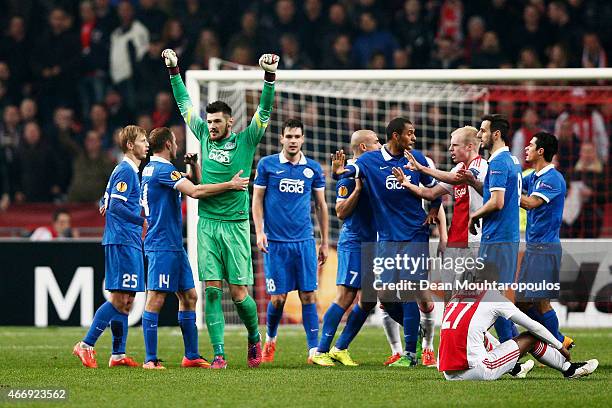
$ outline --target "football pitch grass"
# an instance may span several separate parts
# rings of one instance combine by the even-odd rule
[[[61,388],[67,390],[67,401],[58,404],[86,406],[168,406],[293,407],[298,406],[391,407],[398,406],[431,407],[451,406],[488,407],[584,407],[609,406],[612,395],[612,329],[577,330],[568,328],[567,333],[576,340],[577,345],[572,354],[575,361],[596,357],[600,362],[598,370],[589,377],[577,380],[565,380],[558,372],[548,368],[536,366],[527,379],[519,380],[507,376],[495,382],[446,382],[436,369],[423,367],[409,368],[391,368],[381,365],[390,352],[382,328],[366,326],[352,344],[350,350],[359,367],[334,367],[326,368],[306,365],[305,335],[302,328],[280,326],[276,360],[272,365],[263,364],[259,369],[249,369],[246,364],[246,335],[243,327],[228,327],[226,333],[226,350],[229,367],[225,370],[183,369],[179,367],[183,349],[180,331],[175,328],[160,328],[159,355],[168,369],[163,371],[145,370],[138,368],[108,368],[111,340],[108,330],[100,339],[97,348],[99,369],[87,369],[71,354],[72,346],[86,333],[84,328],[44,328],[0,327],[0,390],[4,396],[9,389]],[[141,327],[130,328],[127,353],[142,363],[144,350]],[[201,353],[208,358],[212,356],[207,334],[204,330],[200,335]],[[11,403],[3,396],[0,405],[38,406],[41,402],[25,401]]]

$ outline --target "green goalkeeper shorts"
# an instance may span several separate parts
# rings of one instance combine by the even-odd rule
[[[219,280],[224,280],[231,284],[240,285],[253,285],[252,261],[250,243],[250,226],[248,220],[236,221],[219,221],[199,217],[197,237],[198,243],[198,272],[200,281]]]

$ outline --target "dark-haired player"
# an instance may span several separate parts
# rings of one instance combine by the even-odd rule
[[[206,322],[215,357],[210,368],[226,368],[224,345],[224,317],[222,307],[222,281],[227,281],[238,314],[248,330],[247,362],[250,367],[257,367],[261,362],[261,346],[256,303],[248,292],[248,285],[253,285],[253,277],[250,242],[249,209],[249,195],[247,190],[226,192],[199,200],[198,243],[198,264],[199,278],[206,282],[205,296],[206,300],[205,312]],[[207,117],[205,122],[193,107],[183,82],[179,74],[178,59],[174,51],[167,49],[161,53],[169,72],[174,95],[181,113],[186,123],[201,143],[202,163],[202,176],[206,183],[219,183],[228,181],[241,169],[245,177],[250,177],[252,163],[259,142],[265,133],[273,106],[275,73],[279,62],[278,56],[271,54],[263,54],[258,63],[265,72],[263,89],[259,105],[248,127],[238,133],[232,131],[233,120],[231,107],[220,100],[206,106]]]
[[[142,322],[146,354],[143,369],[164,369],[157,356],[157,331],[159,314],[168,293],[175,293],[179,301],[178,321],[182,333],[185,349],[185,353],[181,363],[181,367],[198,367],[207,368],[211,365],[198,353],[198,336],[196,324],[196,308],[197,296],[188,257],[183,247],[181,201],[181,193],[197,199],[208,197],[230,191],[245,191],[248,184],[248,178],[240,178],[241,170],[228,182],[215,184],[194,184],[174,167],[170,160],[176,159],[177,148],[176,137],[167,127],[153,129],[148,138],[150,148],[153,154],[148,165],[143,169],[141,187],[141,202],[148,224],[148,228],[144,242],[145,254],[148,260],[147,297]],[[195,183],[200,183],[200,173],[197,160],[188,154],[185,162],[190,165]]]
[[[556,137],[550,133],[540,132],[535,134],[525,149],[526,161],[533,166],[534,172],[523,178],[523,194],[521,198],[521,206],[527,210],[526,251],[522,259],[518,281],[523,283],[544,284],[558,284],[562,251],[559,235],[566,192],[566,185],[563,175],[555,169],[552,159],[558,150],[558,142]],[[551,307],[550,300],[558,297],[559,290],[543,290],[524,291],[517,294],[517,305],[533,319],[541,323],[568,349],[572,347],[573,340],[559,332],[559,323],[555,310]]]

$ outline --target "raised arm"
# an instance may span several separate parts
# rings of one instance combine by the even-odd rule
[[[209,138],[209,133],[206,122],[200,117],[198,112],[194,109],[180,74],[178,63],[178,58],[173,50],[169,49],[165,49],[161,54],[170,75],[170,81],[175,99],[182,116],[187,125],[198,139],[200,142],[203,138]]]
[[[450,184],[455,185],[461,184],[458,179],[456,173],[448,172],[437,169],[433,167],[425,166],[417,161],[413,155],[407,150],[403,153],[409,162],[409,168],[413,170],[417,171],[434,178],[442,182]]]
[[[255,146],[259,143],[265,132],[272,112],[274,101],[275,87],[274,89],[275,75],[279,60],[278,56],[274,54],[263,54],[259,60],[260,67],[265,71],[263,88],[258,107],[248,127],[241,133],[245,133],[251,145]]]
[[[409,182],[404,173],[398,166],[392,169],[393,174],[401,185],[415,195],[419,197],[427,200],[432,201],[440,197],[445,194],[449,194],[450,193],[439,184],[434,185],[432,188],[418,186]]]
[[[358,203],[359,199],[362,189],[362,182],[359,178],[355,180],[355,188],[346,198],[344,193],[343,186],[348,194],[348,188],[343,184],[347,184],[343,180],[339,181],[337,188],[337,196],[335,208],[337,216],[339,219],[343,220],[347,218],[352,214]]]

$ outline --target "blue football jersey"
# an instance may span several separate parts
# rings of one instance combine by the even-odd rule
[[[532,243],[556,243],[560,242],[559,232],[561,227],[564,204],[566,192],[566,183],[561,173],[551,164],[538,172],[532,172],[523,179],[523,189],[527,191],[527,196],[536,196],[544,200],[544,203],[538,207],[528,211],[527,216],[526,241]]]
[[[293,165],[281,153],[263,157],[258,163],[254,184],[254,188],[265,188],[264,207],[264,230],[268,239],[272,241],[295,242],[313,238],[313,227],[311,217],[311,197],[314,190],[325,190],[325,176],[319,163],[302,155],[298,164]]]
[[[422,199],[414,195],[408,190],[403,188],[392,173],[392,168],[397,167],[401,168],[410,182],[416,185],[422,184],[427,187],[431,187],[435,184],[435,180],[429,176],[404,168],[408,161],[403,154],[399,156],[392,156],[384,145],[380,150],[367,152],[358,158],[354,165],[354,170],[350,171],[351,165],[347,166],[349,171],[346,176],[354,175],[363,180],[368,193],[378,235],[378,241],[411,241],[418,234],[424,234],[428,237],[429,225],[423,225],[427,215],[422,206]],[[419,150],[412,150],[412,154],[422,165],[429,166],[424,155]],[[433,202],[433,206],[439,206],[440,198]]]
[[[141,191],[142,197],[141,202],[148,225],[148,229],[145,237],[144,244],[145,251],[183,251],[181,193],[175,189],[180,183],[186,180],[173,164],[161,157],[152,156],[149,164],[142,171]]]
[[[376,242],[376,229],[373,220],[373,215],[366,189],[364,186],[354,211],[349,216],[345,218],[341,229],[337,245],[339,249],[356,250],[361,248],[361,242]],[[338,181],[336,187],[336,201],[346,200],[353,192],[355,188],[355,178],[343,178]]]
[[[122,162],[117,165],[113,171],[108,182],[104,196],[105,204],[107,208],[112,200],[120,200],[124,202],[130,212],[139,217],[141,213],[140,198],[140,183],[138,175],[138,166],[133,162],[129,158],[125,157]],[[126,222],[115,215],[111,212],[107,212],[105,218],[105,227],[103,236],[102,245],[115,244],[128,245],[142,250],[142,225],[137,225]]]
[[[522,168],[517,158],[511,155],[508,147],[503,147],[490,156],[488,170],[483,183],[483,205],[490,201],[492,191],[504,191],[504,205],[501,210],[493,212],[482,218],[482,237],[481,242],[486,243],[519,242],[520,238],[519,229],[519,214],[520,198],[522,190]]]

